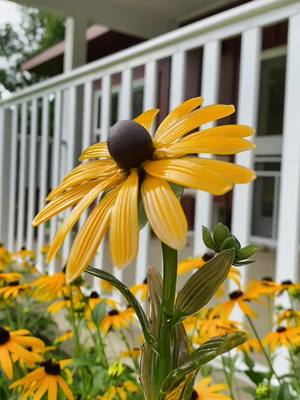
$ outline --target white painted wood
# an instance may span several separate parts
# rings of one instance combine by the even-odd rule
[[[52,147],[52,164],[51,187],[52,189],[58,185],[60,180],[60,171],[61,167],[60,150],[61,139],[62,119],[62,94],[59,90],[55,94],[54,122],[54,127]],[[53,217],[50,222],[50,240],[53,238],[57,229],[58,225],[57,217]],[[56,268],[60,266],[57,265],[57,257],[49,264],[48,268],[49,274],[53,274],[56,272]]]
[[[45,199],[47,194],[48,188],[48,164],[49,142],[49,101],[48,96],[44,96],[42,100],[42,126],[40,150],[40,154],[39,171],[40,175],[39,186],[39,211],[43,208],[45,204]],[[43,258],[41,252],[42,247],[46,244],[45,239],[46,231],[45,224],[43,224],[38,227],[37,248],[37,269],[42,272],[44,268],[43,262]]]
[[[67,115],[67,122],[65,128],[64,126],[66,137],[66,170],[64,174],[70,171],[74,167],[75,161],[75,146],[76,124],[76,87],[72,85],[68,90],[66,94],[67,103],[67,107],[66,111]],[[62,252],[63,254],[63,263],[66,263],[70,251],[72,239],[72,234],[69,234],[66,239],[64,243]]]
[[[16,245],[18,250],[25,245],[24,237],[25,207],[25,191],[26,183],[27,155],[27,106],[26,102],[23,102],[21,108],[21,122],[20,145],[19,172],[19,180],[18,185],[19,189],[18,194],[18,206],[17,229],[17,243]]]
[[[35,249],[34,248],[34,242],[33,237],[34,229],[32,225],[32,221],[34,217],[34,214],[36,206],[35,202],[36,200],[36,195],[37,185],[36,181],[37,173],[37,112],[38,108],[37,98],[33,98],[31,105],[31,114],[30,137],[29,165],[29,183],[28,196],[27,219],[27,230],[26,247],[31,250]]]
[[[239,95],[237,113],[237,122],[240,124],[245,124],[255,128],[257,121],[258,97],[259,86],[261,41],[261,30],[258,28],[253,28],[244,32],[242,36],[241,57]],[[239,240],[242,246],[249,244],[252,210],[252,198],[253,184],[237,185],[233,191],[232,218],[232,232]],[[236,155],[235,159],[236,163],[245,166],[249,168],[253,168],[253,151],[248,151]],[[247,267],[240,270],[243,284],[247,278]]]
[[[18,139],[17,135],[18,125],[18,105],[14,105],[12,112],[12,125],[11,138],[10,161],[10,192],[9,190],[10,195],[9,213],[8,239],[8,247],[11,252],[15,249],[15,238],[14,231],[15,233],[16,211],[16,193],[17,163],[17,153]]]
[[[169,109],[171,110],[180,104],[184,100],[185,94],[185,79],[186,59],[186,55],[184,51],[174,53],[172,57],[171,68],[170,88],[170,92]]]
[[[299,224],[300,214],[299,210],[300,196],[300,116],[299,108],[300,100],[300,62],[299,49],[300,27],[300,13],[291,17],[289,21],[286,81],[283,136],[283,145],[281,171],[281,180],[279,210],[278,243],[276,265],[276,279],[280,281],[288,279],[295,281],[299,279],[299,252],[298,248],[299,244]]]
[[[132,70],[128,68],[127,68],[122,71],[121,78],[121,84],[119,101],[118,116],[118,120],[128,119],[131,117],[132,89]]]
[[[91,127],[92,119],[92,95],[93,83],[92,81],[88,81],[84,86],[84,93],[83,114],[83,125],[82,146],[82,150],[84,150],[91,145],[91,139],[92,131],[91,132],[92,125]]]
[[[201,90],[205,105],[214,104],[218,102],[220,67],[220,57],[221,45],[220,41],[214,41],[206,44],[203,50],[203,60]],[[202,225],[212,229],[212,220],[213,198],[211,195],[205,192],[198,191],[196,192],[195,215],[194,242],[194,255],[197,256],[201,255],[207,250],[202,240]],[[214,126],[214,123],[210,123],[201,127],[202,130]],[[210,158],[209,154],[200,156],[203,157]]]
[[[0,210],[0,241],[7,246],[8,242],[8,229],[9,223],[8,216],[8,212],[10,201],[9,192],[10,176],[9,165],[10,161],[11,131],[11,110],[1,107],[0,110],[0,171],[2,171],[0,174],[0,191],[1,195]]]
[[[135,281],[136,284],[142,283],[146,277],[148,262],[149,247],[151,238],[150,237],[150,231],[149,224],[146,224],[139,234],[139,250],[136,262]],[[156,106],[157,84],[157,61],[149,61],[145,66],[144,77],[144,88],[143,109],[145,110],[153,108]]]
[[[102,78],[101,85],[101,109],[100,132],[100,140],[104,142],[107,138],[107,136],[110,126],[110,122],[111,114],[110,110],[111,98],[111,75],[107,75]],[[104,267],[104,240],[100,245],[97,254],[95,258],[94,263],[96,267]],[[93,279],[93,287],[95,291],[101,292],[101,286],[98,279],[95,276]]]
[[[65,40],[64,63],[64,72],[67,72],[77,67],[85,64],[86,60],[86,53],[87,49],[86,44],[86,25],[87,27],[85,16],[79,17],[81,18],[67,17],[65,21]]]

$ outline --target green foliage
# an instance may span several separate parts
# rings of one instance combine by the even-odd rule
[[[20,26],[15,27],[9,24],[0,27],[0,57],[6,61],[8,67],[0,69],[0,95],[1,93],[1,84],[3,89],[11,92],[29,85],[36,82],[45,77],[41,77],[34,74],[22,71],[21,68],[22,63],[60,41],[64,39],[64,22],[63,18],[53,15],[48,12],[30,8],[20,7],[20,11],[22,14],[22,20]]]
[[[234,252],[231,248],[223,251],[209,261],[201,268],[191,276],[179,293],[177,299],[175,307],[179,318],[185,317],[193,314],[197,312],[209,302],[221,285],[226,279],[234,258]]]
[[[221,252],[227,249],[234,249],[235,254],[233,262],[233,265],[237,266],[241,266],[250,264],[254,262],[253,260],[249,260],[256,252],[258,248],[253,245],[249,245],[241,248],[241,245],[237,238],[233,235],[227,227],[221,223],[217,223],[212,232],[208,228],[204,226],[202,228],[202,235],[203,241],[207,248],[217,253]]]

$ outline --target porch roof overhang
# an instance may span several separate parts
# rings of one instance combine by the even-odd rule
[[[154,37],[174,29],[184,22],[200,16],[204,16],[222,8],[241,3],[241,0],[176,0],[137,0],[88,0],[83,4],[82,0],[13,0],[16,2],[23,5],[47,10],[59,15],[76,18],[85,19],[91,24],[100,24],[115,30],[134,35],[146,38]]]

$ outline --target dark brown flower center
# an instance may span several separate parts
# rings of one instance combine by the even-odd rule
[[[277,333],[282,333],[286,331],[287,329],[287,328],[283,326],[279,326],[276,330]]]
[[[212,252],[206,252],[202,257],[203,261],[207,262],[213,258],[214,257],[214,253]]]
[[[112,310],[108,312],[110,313],[107,313],[111,316],[114,316],[119,315],[119,311],[115,309]]]
[[[90,294],[90,298],[99,298],[99,295],[96,291],[92,291]]]
[[[191,400],[195,400],[198,399],[198,394],[196,390],[193,390],[191,397]]]
[[[47,360],[47,361],[41,363],[41,366],[43,366],[45,370],[45,372],[49,375],[60,375],[61,369],[59,363],[57,363],[51,360]]]
[[[19,286],[20,285],[19,281],[11,281],[13,282],[10,282],[9,281],[8,286]]]
[[[147,130],[142,126],[134,121],[128,120],[123,120],[112,126],[108,135],[107,143],[109,152],[111,156],[121,168],[128,170],[132,168],[138,167],[145,161],[152,158],[154,149],[153,148],[152,138]]]
[[[290,280],[285,280],[280,283],[283,285],[287,285],[288,286],[293,284],[294,283]]]
[[[262,278],[261,277],[261,281],[266,282],[274,282],[273,278],[269,276],[267,276]]]
[[[243,296],[243,292],[240,290],[236,290],[230,293],[229,294],[229,298],[232,300],[238,299],[239,297]]]
[[[2,327],[0,327],[0,345],[3,345],[8,342],[10,338],[10,334],[9,331]]]

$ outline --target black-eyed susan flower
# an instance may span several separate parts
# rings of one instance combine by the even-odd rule
[[[138,358],[141,354],[141,349],[137,347],[130,349],[122,352],[121,355],[122,357],[127,358]]]
[[[3,244],[4,243],[0,243],[0,272],[4,270],[12,261],[11,253],[7,250]]]
[[[262,350],[260,342],[256,339],[252,337],[248,337],[250,338],[236,349],[238,350],[246,353],[257,352],[261,352]]]
[[[65,274],[62,270],[62,272],[58,272],[52,275],[46,275],[39,278],[32,282],[31,285],[35,290],[33,295],[41,301],[50,301],[58,297],[66,287]]]
[[[30,285],[26,284],[21,284],[18,280],[16,281],[11,281],[5,286],[0,288],[0,296],[1,296],[5,299],[14,298],[18,297],[21,293],[27,292],[31,290]]]
[[[67,268],[67,280],[72,281],[88,266],[95,255],[98,247],[108,229],[110,238],[110,251],[114,266],[125,267],[135,258],[138,248],[138,204],[140,199],[152,229],[160,240],[174,249],[180,249],[184,246],[187,234],[187,222],[181,205],[169,183],[208,192],[214,195],[221,195],[231,190],[234,184],[251,182],[255,177],[254,172],[244,167],[218,160],[194,157],[194,153],[204,153],[225,155],[234,154],[255,148],[253,144],[243,138],[253,135],[253,130],[249,126],[239,125],[220,126],[190,133],[202,125],[226,117],[234,112],[234,107],[230,105],[211,105],[200,109],[203,99],[199,97],[190,99],[173,110],[158,127],[152,140],[149,131],[159,110],[148,110],[133,121],[122,121],[113,126],[109,133],[107,142],[98,143],[88,148],[80,158],[86,162],[74,169],[63,179],[62,183],[49,194],[47,206],[34,218],[33,225],[38,226],[69,207],[75,206],[60,228],[52,242],[47,258],[48,262],[54,257],[68,234],[83,213],[102,193],[106,193],[92,210],[89,217],[76,236],[69,256]]]
[[[136,297],[140,297],[141,301],[145,301],[147,299],[148,295],[148,285],[146,281],[146,279],[143,283],[135,285],[130,288],[130,290],[134,295]]]
[[[97,400],[113,400],[118,399],[123,400],[127,400],[128,396],[136,393],[140,390],[138,385],[135,383],[129,380],[123,382],[118,385],[112,386],[108,389],[104,395],[97,397]]]
[[[6,375],[10,380],[13,379],[13,359],[17,360],[21,359],[30,363],[35,363],[41,360],[40,355],[34,352],[27,349],[27,347],[31,347],[42,348],[45,346],[42,340],[31,336],[29,331],[24,329],[19,330],[15,331],[10,331],[4,327],[0,327],[0,366]]]
[[[0,273],[0,281],[2,280],[6,282],[11,282],[20,281],[22,277],[22,275],[20,273],[16,272],[8,272],[6,273]]]
[[[256,315],[255,311],[249,306],[249,302],[253,301],[256,302],[261,303],[256,293],[248,292],[244,292],[240,290],[236,290],[229,293],[229,299],[221,304],[218,305],[214,308],[213,315],[221,316],[221,318],[228,319],[235,306],[238,306],[243,313],[249,317],[255,317]]]
[[[193,400],[231,400],[231,397],[228,396],[221,392],[223,392],[228,389],[227,385],[223,384],[219,384],[211,385],[212,379],[213,378],[209,377],[205,377],[205,378],[200,379],[198,383],[195,385],[192,397]]]
[[[221,336],[233,333],[240,331],[240,327],[238,322],[227,319],[220,318],[218,315],[208,316],[208,319],[203,319],[199,321],[199,330],[201,334],[201,337],[207,340],[212,337]]]
[[[128,328],[128,326],[132,323],[134,319],[134,314],[135,316],[133,309],[130,307],[126,309],[122,311],[121,311],[117,309],[113,309],[110,311],[108,313],[103,319],[101,323],[101,328],[104,334],[106,334],[112,329],[119,330],[123,328]]]
[[[277,292],[281,290],[281,285],[280,285],[273,281],[274,280],[270,277],[264,277],[260,280],[253,280],[248,283],[248,290],[250,291],[258,296],[264,296],[273,297]]]
[[[289,309],[281,311],[277,317],[277,323],[278,325],[282,325],[283,322],[285,322],[287,326],[300,326],[300,311],[295,310],[291,309]]]
[[[274,352],[277,347],[286,347],[291,348],[295,346],[300,346],[300,327],[290,327],[280,326],[273,332],[269,332],[263,340],[263,345],[269,345],[272,352]]]
[[[66,332],[55,339],[54,342],[55,346],[57,344],[63,343],[72,339],[73,337],[73,331],[71,330],[67,330]]]
[[[44,395],[48,393],[48,399],[54,400],[58,399],[59,391],[63,393],[68,400],[73,400],[74,398],[70,388],[67,383],[64,376],[71,379],[71,372],[66,367],[73,361],[69,359],[58,361],[58,362],[50,359],[41,363],[39,367],[22,378],[14,382],[9,388],[16,390],[21,389],[22,393],[22,398],[26,399],[31,396],[35,399],[41,399]]]
[[[103,293],[107,295],[111,295],[112,294],[114,290],[114,286],[109,282],[104,280],[100,280],[100,286]]]

